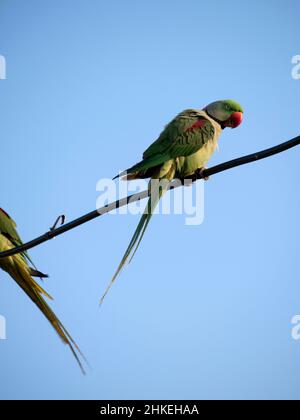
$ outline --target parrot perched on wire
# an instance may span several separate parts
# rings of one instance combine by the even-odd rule
[[[44,296],[52,300],[52,298],[32,277],[46,278],[48,276],[37,270],[26,251],[9,257],[0,258],[0,268],[7,272],[16,282],[37,306],[54,328],[64,343],[68,345],[84,374],[83,366],[80,360],[80,356],[84,357],[77,345],[63,325],[48,305],[43,297]],[[22,245],[22,241],[16,229],[16,224],[6,212],[0,208],[0,252],[6,251],[18,246]],[[34,268],[30,267],[30,263]]]
[[[227,127],[236,128],[242,123],[244,111],[240,104],[233,100],[219,100],[208,105],[203,110],[189,109],[182,112],[173,119],[165,128],[158,138],[143,154],[143,160],[121,173],[115,178],[122,177],[126,180],[132,180],[144,178],[171,181],[175,179],[182,179],[191,175],[197,171],[205,169],[205,165],[213,154],[217,147],[219,137],[223,129]],[[133,257],[141,241],[156,206],[167,188],[168,182],[164,183],[153,192],[149,182],[149,192],[150,196],[144,212],[128,247],[113,277],[101,299],[101,303],[126,262]]]

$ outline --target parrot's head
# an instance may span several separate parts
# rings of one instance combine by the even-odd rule
[[[233,100],[222,100],[211,103],[203,109],[208,113],[208,115],[218,122],[219,122],[222,128],[228,127],[235,128],[239,126],[242,122],[243,118],[243,109],[240,104]]]

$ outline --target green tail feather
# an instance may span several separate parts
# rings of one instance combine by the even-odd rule
[[[144,212],[136,229],[128,247],[114,275],[106,289],[100,301],[100,305],[103,303],[104,299],[118,276],[128,260],[131,261],[135,254],[138,248],[145,233],[147,227],[150,221],[154,211],[160,199],[164,193],[168,188],[164,186],[160,186],[159,188],[155,190],[155,194],[151,194],[151,193]],[[150,180],[149,187],[150,189],[151,182]]]

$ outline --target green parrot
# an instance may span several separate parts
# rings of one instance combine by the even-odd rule
[[[158,138],[143,154],[143,160],[121,173],[115,178],[122,177],[126,180],[132,180],[144,178],[151,178],[149,185],[150,196],[147,205],[130,243],[113,277],[101,299],[101,303],[126,262],[133,257],[142,239],[155,208],[168,186],[168,182],[160,183],[156,190],[152,189],[150,184],[153,179],[171,181],[175,179],[182,179],[191,175],[198,170],[203,170],[216,149],[219,137],[225,127],[237,128],[243,121],[243,109],[240,104],[233,100],[219,100],[208,105],[203,110],[189,109],[182,112],[173,119],[165,128]]]
[[[79,356],[83,356],[79,348],[63,325],[48,305],[43,297],[43,295],[52,300],[52,298],[32,277],[46,278],[48,276],[37,270],[27,253],[25,252],[9,257],[3,258],[0,259],[0,268],[7,272],[17,283],[29,297],[34,302],[54,328],[64,343],[68,345],[84,374],[84,370]],[[6,251],[17,246],[22,245],[22,241],[16,229],[16,224],[8,214],[4,210],[0,208],[0,252]],[[29,264],[30,263],[34,268],[30,267]]]

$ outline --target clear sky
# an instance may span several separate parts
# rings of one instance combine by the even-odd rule
[[[7,341],[0,340],[0,398],[184,399],[241,398],[300,398],[300,342],[291,338],[291,317],[300,313],[299,216],[300,149],[296,148],[275,157],[214,176],[205,186],[205,220],[201,226],[185,226],[183,215],[155,215],[133,262],[123,272],[100,309],[98,302],[129,241],[138,220],[135,215],[114,215],[106,216],[32,250],[31,255],[39,268],[51,275],[44,287],[56,298],[53,307],[79,344],[92,366],[86,377],[82,376],[71,355],[33,304],[4,272],[0,273],[0,313],[7,319]],[[216,99],[235,98],[245,107],[245,121],[239,129],[225,131],[211,165],[274,145],[299,134],[299,106],[300,80],[292,79],[292,57],[300,53],[298,0],[233,1],[167,0],[161,1],[43,0],[0,0],[0,52],[7,60],[7,80],[0,80],[2,206],[16,219],[23,239],[28,240],[46,231],[63,212],[69,220],[94,209],[97,197],[96,184],[99,179],[111,177],[139,160],[143,151],[156,137],[167,122],[181,110],[191,107],[199,108]]]

